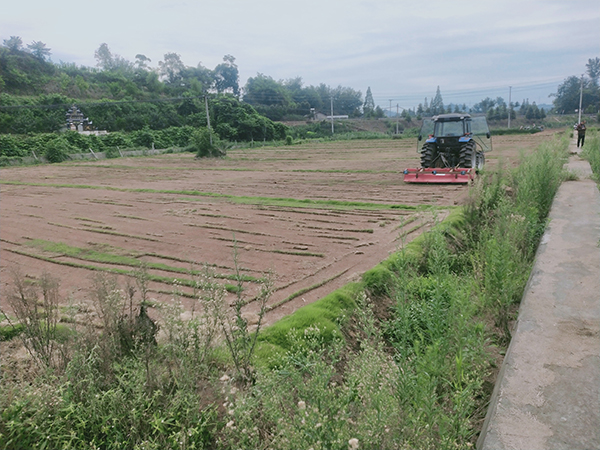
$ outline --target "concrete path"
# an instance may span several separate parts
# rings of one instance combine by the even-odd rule
[[[567,168],[579,174],[579,180],[562,183],[553,204],[550,215],[550,223],[538,250],[535,263],[520,308],[518,320],[496,386],[477,448],[481,450],[583,450],[600,449],[600,194],[596,185],[589,177],[591,170],[589,164],[576,154],[578,150],[574,141],[570,148],[572,154]]]

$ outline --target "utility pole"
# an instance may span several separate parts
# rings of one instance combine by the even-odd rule
[[[207,127],[209,132],[209,136],[211,147],[213,143],[212,140],[212,134],[209,115],[208,100],[206,94],[204,97],[205,101],[205,105],[207,120]]]
[[[508,114],[508,127],[510,130],[511,124],[512,107],[511,96],[512,86],[509,86],[509,95]]]
[[[582,104],[583,84],[583,79],[584,75],[582,74],[581,78],[580,89],[579,109],[578,110],[578,124],[581,123],[582,109]]]
[[[391,119],[392,107],[392,99],[389,99],[390,104],[389,111],[389,116]]]
[[[397,111],[396,116],[397,120],[396,125],[396,135],[398,135],[399,127],[399,106],[397,103]]]
[[[333,97],[330,98],[331,102],[331,124],[332,136],[334,133],[334,126],[333,109]]]

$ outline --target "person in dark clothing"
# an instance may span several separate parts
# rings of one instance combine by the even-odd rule
[[[586,122],[584,119],[582,122],[577,125],[576,129],[578,133],[577,147],[579,148],[580,146],[583,147],[585,139],[586,127]]]

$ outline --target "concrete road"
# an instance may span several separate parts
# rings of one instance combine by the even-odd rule
[[[572,154],[567,168],[579,175],[578,181],[568,181],[562,184],[553,203],[550,215],[550,223],[538,250],[533,270],[520,307],[519,315],[477,447],[481,450],[567,450],[600,449],[600,194],[594,181],[590,180],[591,170],[589,164],[578,156],[578,150],[573,142],[570,148]]]

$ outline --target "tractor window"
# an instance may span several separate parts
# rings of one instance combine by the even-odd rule
[[[463,127],[463,121],[452,121],[450,122],[440,122],[436,123],[435,135],[436,137],[441,136],[461,136],[464,134]]]
[[[472,121],[473,133],[476,135],[486,135],[489,131],[488,125],[485,116],[477,116],[479,117],[474,117]]]
[[[434,121],[429,118],[425,118],[423,121],[422,127],[420,132],[419,135],[423,137],[427,138],[427,136],[435,134],[434,133]]]

